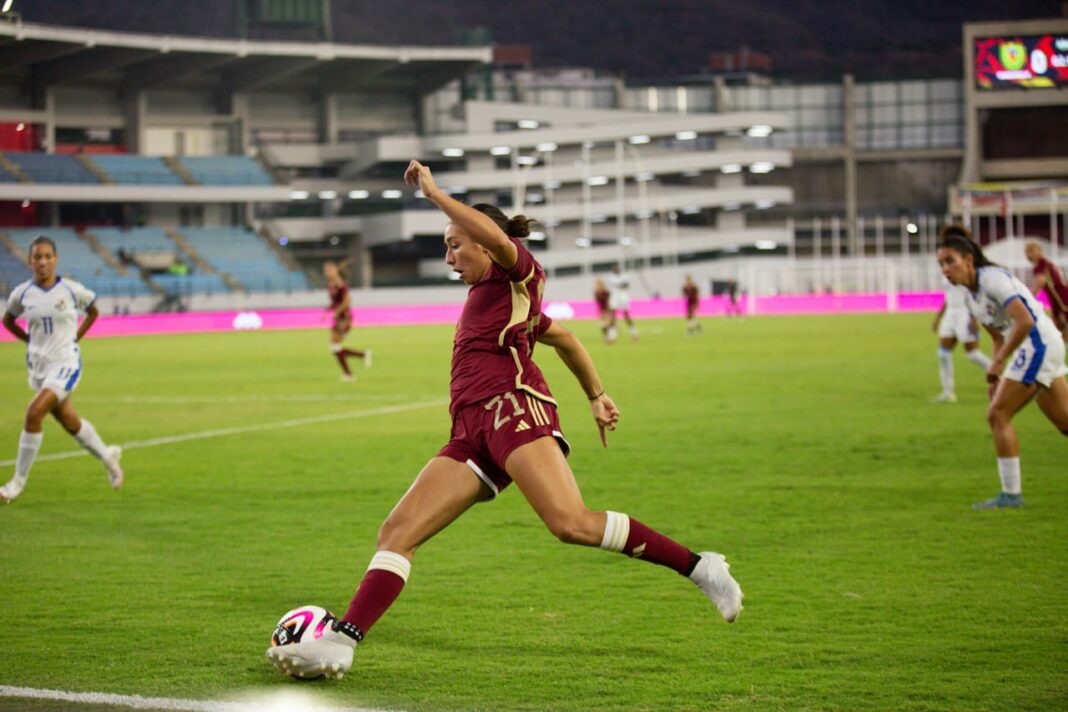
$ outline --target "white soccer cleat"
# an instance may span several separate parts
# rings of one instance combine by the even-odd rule
[[[120,465],[120,461],[122,453],[122,447],[115,445],[106,447],[103,462],[108,474],[110,486],[114,489],[120,489],[124,482],[124,474]]]
[[[0,502],[5,504],[10,502],[17,498],[23,491],[25,484],[25,480],[19,481],[17,477],[13,477],[10,481],[0,488]]]
[[[931,403],[957,403],[957,398],[955,394],[951,392],[943,392],[929,399]]]
[[[724,620],[730,623],[734,621],[742,609],[743,594],[739,585],[731,575],[724,556],[715,552],[699,552],[700,560],[688,578],[698,585],[716,606]]]
[[[274,666],[287,676],[310,679],[326,676],[340,679],[351,667],[355,645],[355,641],[339,632],[328,630],[323,633],[322,638],[284,645],[269,647],[265,653]]]
[[[369,348],[364,351],[363,360],[364,366],[369,369],[372,365],[372,352]]]
[[[344,383],[351,383],[355,381],[355,376],[351,374],[342,374],[339,378],[339,382]]]

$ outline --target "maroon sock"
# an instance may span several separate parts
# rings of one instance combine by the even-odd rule
[[[335,353],[335,356],[340,364],[343,371],[346,375],[351,375],[351,371],[347,364],[345,353],[344,351]]]
[[[401,592],[405,584],[405,580],[395,573],[381,569],[370,569],[366,573],[342,620],[354,624],[364,635],[393,603]]]
[[[364,352],[356,350],[348,349],[347,348],[342,350],[341,354],[348,356],[354,356],[358,358],[364,358]]]
[[[629,522],[629,533],[622,553],[670,568],[683,575],[688,575],[693,569],[696,557],[689,549],[630,517]]]

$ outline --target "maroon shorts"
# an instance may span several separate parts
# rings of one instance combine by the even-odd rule
[[[340,336],[344,336],[349,333],[352,327],[352,320],[351,313],[347,312],[339,318],[335,318],[331,327],[331,331]]]
[[[436,454],[467,464],[492,491],[495,496],[512,482],[504,466],[509,455],[516,449],[541,437],[550,436],[556,439],[566,457],[570,452],[570,447],[561,431],[556,406],[521,391],[510,391],[501,395],[462,408],[454,414],[450,441]]]

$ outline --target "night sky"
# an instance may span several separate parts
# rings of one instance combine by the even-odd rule
[[[657,79],[700,73],[712,52],[733,51],[742,46],[771,55],[775,78],[799,81],[837,79],[844,72],[852,72],[860,79],[961,76],[961,26],[963,22],[1063,16],[1060,0],[972,0],[968,2],[917,0],[770,0],[747,2],[723,0],[546,0],[515,2],[496,0],[461,0],[454,2],[419,0],[332,0],[333,41],[368,44],[457,44],[464,28],[486,26],[498,44],[524,44],[532,47],[537,67],[588,66],[634,79]],[[15,8],[26,21],[143,32],[224,37],[237,35],[237,0],[15,0]],[[312,32],[264,30],[257,35],[303,40],[314,40]]]

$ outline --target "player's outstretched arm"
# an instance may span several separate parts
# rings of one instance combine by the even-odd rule
[[[512,269],[518,258],[518,252],[511,240],[490,217],[454,199],[438,187],[429,168],[413,159],[404,173],[404,184],[416,187],[458,227],[472,240],[487,250],[494,262],[506,269]]]
[[[76,337],[76,341],[80,341],[89,330],[100,314],[94,303],[87,308],[85,317],[79,326]]]
[[[607,447],[606,431],[614,430],[620,416],[619,410],[611,399],[606,393],[591,357],[579,339],[571,332],[554,321],[548,329],[539,336],[538,341],[555,349],[558,356],[576,377],[590,402],[592,414],[598,426],[603,446]]]
[[[16,317],[6,312],[3,319],[3,326],[13,335],[18,339],[24,342],[29,342],[29,334],[16,323]]]

